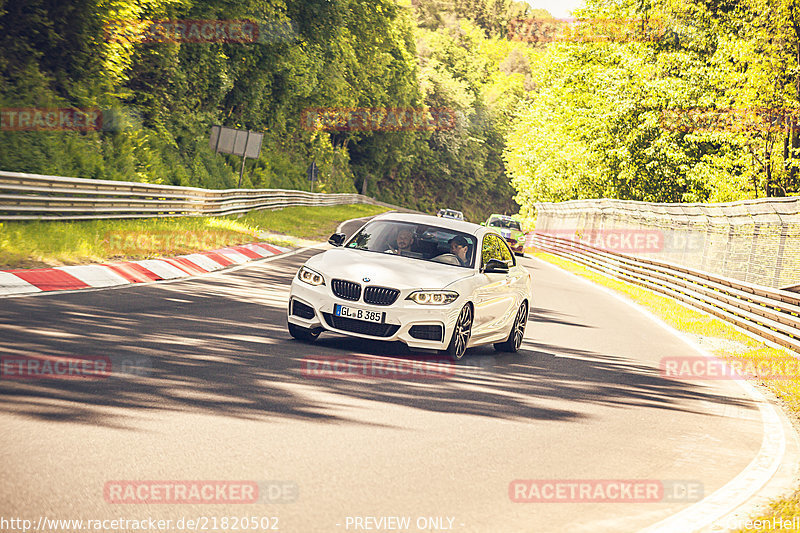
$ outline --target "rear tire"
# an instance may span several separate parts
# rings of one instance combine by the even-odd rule
[[[516,316],[515,320],[508,338],[504,343],[496,343],[493,345],[495,349],[500,352],[516,353],[519,349],[521,345],[528,317],[528,309],[527,302],[523,302],[520,307]]]
[[[321,330],[319,329],[314,330],[302,327],[289,322],[288,325],[288,329],[291,336],[296,339],[307,342],[313,342],[317,339],[321,332]]]
[[[451,340],[446,350],[443,350],[442,353],[456,360],[460,360],[464,355],[468,343],[471,335],[471,329],[473,318],[472,308],[468,303],[462,309],[456,322]]]

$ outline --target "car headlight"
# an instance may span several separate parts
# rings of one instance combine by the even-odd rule
[[[304,266],[302,266],[298,272],[298,279],[308,284],[316,286],[320,285],[324,285],[324,279],[322,275],[315,271]]]
[[[445,305],[451,303],[456,300],[459,296],[457,292],[451,291],[421,290],[410,294],[406,299],[414,301],[416,303],[424,305]]]

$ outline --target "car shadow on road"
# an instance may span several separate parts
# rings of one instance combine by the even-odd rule
[[[546,309],[538,307],[532,307],[528,316],[528,323],[533,322],[548,323],[580,327],[585,328],[591,328],[591,326],[577,322],[566,320],[569,315],[564,314],[551,309]]]
[[[1,300],[0,307],[0,358],[106,356],[112,363],[111,374],[99,379],[0,379],[0,411],[35,419],[134,429],[144,412],[175,411],[199,412],[246,419],[293,419],[327,423],[367,424],[330,403],[330,394],[439,412],[514,420],[575,421],[586,419],[589,405],[699,412],[707,402],[753,408],[747,401],[728,398],[700,385],[661,378],[658,369],[615,354],[582,351],[568,346],[526,341],[518,354],[496,354],[491,346],[471,349],[462,361],[443,360],[440,355],[413,353],[402,344],[365,341],[326,333],[314,345],[292,340],[286,329],[287,288],[294,274],[307,256],[302,254],[209,278],[121,289]],[[422,365],[438,369],[433,376],[373,375],[320,376],[309,373],[309,360],[349,358],[395,368]],[[326,394],[308,394],[309,387]]]

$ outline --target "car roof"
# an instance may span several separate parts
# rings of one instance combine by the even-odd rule
[[[391,212],[379,215],[371,220],[389,220],[421,224],[425,224],[472,234],[476,236],[487,229],[483,226],[462,220],[441,218],[436,216],[420,214]]]

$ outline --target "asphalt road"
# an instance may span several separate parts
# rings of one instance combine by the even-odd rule
[[[525,341],[519,355],[497,355],[491,347],[471,349],[464,360],[433,379],[323,379],[303,372],[309,357],[358,355],[376,361],[425,361],[438,356],[411,353],[401,345],[364,342],[326,333],[314,345],[302,344],[287,335],[285,314],[290,280],[303,261],[320,250],[309,250],[217,274],[178,282],[0,300],[0,356],[97,356],[110,358],[115,368],[107,379],[57,380],[0,380],[0,451],[3,467],[0,495],[0,518],[55,519],[172,519],[165,531],[179,531],[176,521],[206,516],[207,532],[216,516],[220,532],[222,516],[276,517],[279,532],[385,531],[363,517],[410,517],[409,531],[506,532],[638,531],[690,507],[698,498],[676,493],[675,501],[538,503],[517,503],[510,500],[509,487],[514,480],[657,480],[671,487],[700,487],[706,497],[739,475],[764,447],[763,413],[742,388],[732,381],[682,382],[661,378],[658,363],[664,357],[695,355],[683,342],[624,303],[549,266],[523,258],[533,275],[535,296]],[[109,503],[108,482],[181,480],[254,481],[262,487],[262,501],[255,503]]]

